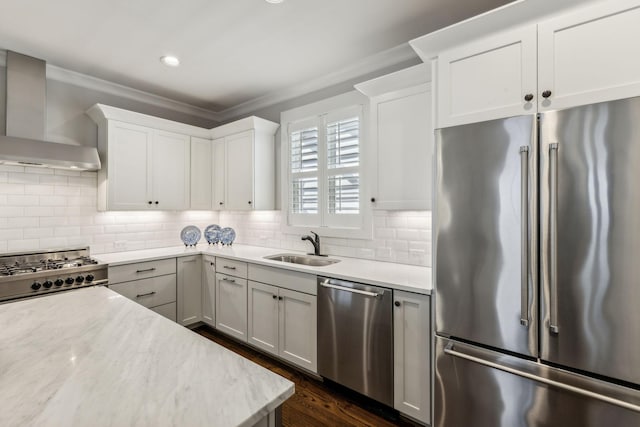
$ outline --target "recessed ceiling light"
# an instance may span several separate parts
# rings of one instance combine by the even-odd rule
[[[163,64],[172,67],[176,67],[180,65],[180,61],[177,57],[173,56],[163,56],[159,59]]]
[[[285,0],[264,0],[267,2],[273,4],[279,4],[283,2]]]

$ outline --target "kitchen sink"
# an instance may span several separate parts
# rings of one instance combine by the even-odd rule
[[[318,267],[326,266],[340,262],[340,260],[323,257],[319,256],[309,255],[287,254],[277,254],[273,255],[264,257],[265,259],[277,261],[297,264]]]

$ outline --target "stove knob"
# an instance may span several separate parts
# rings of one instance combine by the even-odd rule
[[[55,280],[54,284],[58,287],[63,285],[64,281],[61,279],[59,278]]]
[[[47,280],[43,283],[43,287],[48,289],[52,287],[53,283],[52,281],[48,280]]]
[[[75,280],[71,277],[68,277],[65,281],[65,283],[70,285],[74,283]]]
[[[94,280],[94,276],[92,274],[88,274],[85,279],[86,282],[92,282]]]
[[[81,283],[85,280],[84,276],[80,276],[82,275],[78,276],[77,276],[75,280],[76,282],[76,283],[80,284]]]
[[[41,284],[38,282],[34,282],[31,286],[31,287],[33,290],[37,290],[41,288]]]

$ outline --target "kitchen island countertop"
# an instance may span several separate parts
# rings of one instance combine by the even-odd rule
[[[293,383],[129,300],[104,287],[92,287],[0,305],[0,399],[3,409],[0,413],[0,425],[77,426],[252,426],[272,412],[294,393]]]

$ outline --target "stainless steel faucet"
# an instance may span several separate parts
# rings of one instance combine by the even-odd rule
[[[314,236],[313,238],[309,235],[302,236],[301,240],[308,240],[312,243],[314,248],[314,253],[312,254],[318,256],[322,256],[320,253],[320,238],[318,234],[313,232],[314,231],[310,231]],[[311,253],[308,254],[311,255]]]

